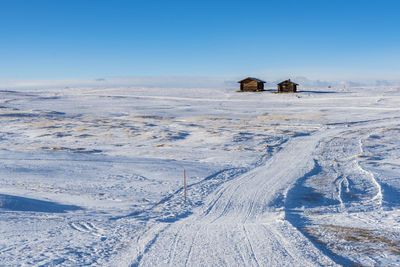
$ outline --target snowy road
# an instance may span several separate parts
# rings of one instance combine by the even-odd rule
[[[224,184],[213,194],[208,199],[205,206],[196,210],[192,216],[167,226],[153,237],[153,243],[148,245],[145,252],[139,256],[135,264],[146,266],[160,266],[164,265],[177,266],[214,266],[218,265],[233,266],[275,266],[284,264],[292,266],[335,265],[332,261],[320,251],[288,222],[284,220],[283,203],[279,203],[279,199],[286,194],[288,188],[298,179],[311,171],[315,167],[312,154],[320,139],[327,136],[328,131],[324,131],[324,135],[320,134],[295,138],[286,144],[284,148],[262,166],[256,168],[234,180]]]

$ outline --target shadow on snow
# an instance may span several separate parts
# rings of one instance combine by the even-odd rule
[[[0,209],[15,211],[39,212],[56,213],[64,213],[70,211],[82,210],[83,208],[73,205],[65,205],[54,202],[40,200],[29,198],[22,197],[3,194],[0,194]]]

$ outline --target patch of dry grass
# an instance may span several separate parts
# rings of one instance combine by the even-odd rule
[[[333,225],[323,225],[319,226],[312,226],[304,227],[303,230],[317,243],[325,245],[330,249],[337,252],[350,249],[355,252],[367,255],[374,255],[382,253],[388,253],[396,255],[400,255],[400,235],[389,231],[373,230],[364,228]],[[329,236],[329,238],[325,237]]]

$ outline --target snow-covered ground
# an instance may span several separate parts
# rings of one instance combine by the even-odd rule
[[[22,265],[185,266],[249,266],[380,265],[400,265],[400,87],[339,88],[304,90],[296,94],[252,93],[239,93],[232,89],[138,88],[120,87],[116,88],[72,88],[41,90],[0,91],[0,265]],[[183,197],[183,170],[187,172],[187,203]]]

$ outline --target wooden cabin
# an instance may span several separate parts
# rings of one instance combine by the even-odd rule
[[[237,82],[240,83],[240,91],[253,92],[264,91],[264,85],[265,81],[260,80],[260,79],[249,77]]]
[[[278,84],[278,93],[292,93],[297,92],[297,88],[298,84],[293,82],[289,79]]]

